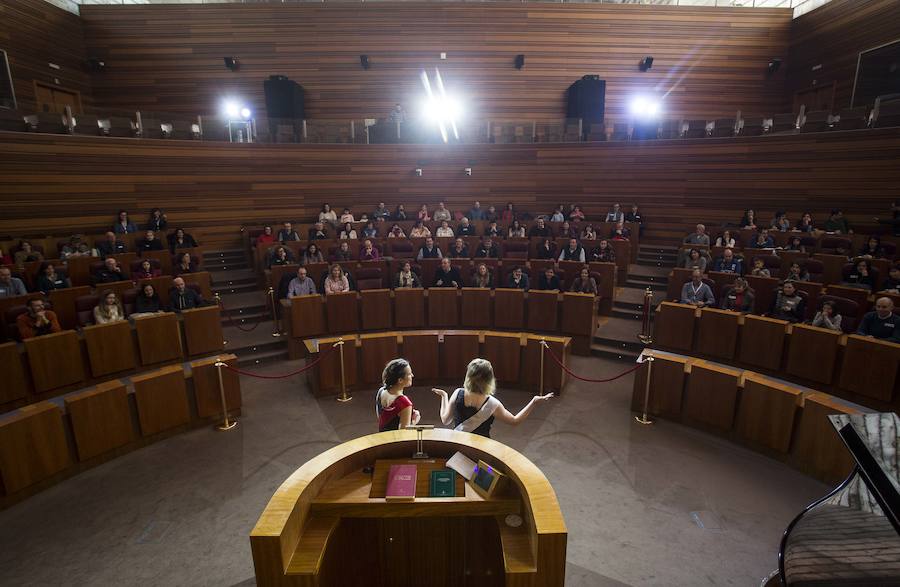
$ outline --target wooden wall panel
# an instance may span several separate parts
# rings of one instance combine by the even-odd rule
[[[822,87],[836,82],[835,91],[835,110],[849,106],[855,77],[859,52],[900,40],[900,0],[833,0],[827,4],[793,20],[791,27],[787,72],[788,104],[792,101],[794,93],[814,87]],[[819,65],[820,69],[813,72],[812,68]]]
[[[781,107],[784,75],[766,78],[764,69],[770,57],[787,53],[791,10],[582,4],[382,2],[374,3],[81,6],[89,54],[105,59],[107,70],[92,77],[97,105],[195,114],[218,113],[224,96],[238,96],[250,102],[258,113],[264,109],[262,81],[272,74],[285,74],[305,87],[307,118],[360,118],[385,116],[395,102],[403,102],[413,114],[423,97],[419,71],[440,67],[446,87],[464,97],[466,111],[479,118],[534,119],[563,118],[565,88],[587,73],[607,80],[607,114],[623,115],[629,98],[638,92],[668,92],[666,111],[678,115],[730,115],[737,111],[770,111]],[[647,54],[655,58],[651,71],[642,74],[636,65]],[[223,56],[239,57],[240,69],[233,73],[224,67]],[[512,64],[516,54],[526,54],[525,68],[517,71]],[[368,54],[372,68],[363,70],[358,59]]]
[[[0,49],[7,51],[19,109],[28,112],[36,111],[34,80],[53,86],[80,92],[83,107],[89,109],[92,102],[89,77],[85,67],[87,54],[84,43],[82,20],[78,16],[42,0],[0,0]],[[55,63],[60,69],[52,69],[47,63]]]

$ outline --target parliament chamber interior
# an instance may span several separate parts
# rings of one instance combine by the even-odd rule
[[[124,0],[0,0],[0,561],[3,585],[450,586],[900,586],[900,0],[595,0],[587,2]]]

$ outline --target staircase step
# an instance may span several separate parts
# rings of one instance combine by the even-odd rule
[[[232,294],[254,292],[260,293],[258,282],[254,282],[250,283],[244,283],[228,285],[224,284],[214,283],[212,288],[214,292],[224,296],[228,294]]]
[[[667,281],[662,281],[658,280],[652,281],[639,278],[634,278],[630,277],[626,280],[625,287],[644,289],[648,287],[655,291],[663,291],[667,290]]]
[[[628,363],[633,363],[640,355],[640,351],[635,351],[614,346],[598,343],[591,343],[591,355],[609,359],[618,360]]]
[[[238,352],[233,353],[237,356],[237,363],[238,367],[248,367],[265,363],[288,360],[289,354],[286,347],[284,348],[271,350],[242,353]]]

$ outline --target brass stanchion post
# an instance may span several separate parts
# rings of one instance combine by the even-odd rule
[[[224,312],[224,307],[219,292],[215,292],[214,297],[218,306],[220,310],[220,312]],[[223,338],[223,346],[227,345],[228,343],[227,339],[224,339],[224,335]]]
[[[219,387],[223,412],[223,423],[217,426],[217,429],[221,431],[227,431],[237,426],[238,421],[229,418],[226,400],[222,370],[227,364],[218,359],[214,365],[217,369]]]
[[[653,341],[652,335],[650,331],[650,310],[653,297],[653,292],[649,286],[645,291],[643,310],[642,330],[638,337],[641,343],[645,344],[644,355],[644,360],[647,364],[647,369],[643,407],[643,411],[641,417],[635,416],[635,420],[640,423],[646,425],[654,423],[648,416],[649,408],[650,385],[652,373],[652,365],[654,358],[650,351],[649,347]]]
[[[272,337],[278,337],[282,336],[282,329],[279,321],[275,299],[274,294],[274,288],[269,287],[267,294],[269,296],[272,314],[273,326]]]
[[[345,342],[343,338],[338,339],[340,340],[334,345],[339,346],[341,377],[341,395],[337,397],[337,401],[344,402],[350,401],[353,398],[347,394],[346,378],[345,373],[344,346]]]
[[[642,415],[639,417],[635,415],[635,420],[640,423],[646,425],[652,424],[653,422],[648,416],[650,388],[652,365],[654,358],[651,354],[647,354],[644,359],[647,364],[647,371]]]
[[[548,347],[546,341],[543,337],[540,341],[541,348],[540,359],[540,376],[539,391],[539,395],[544,395],[544,369],[545,351]]]

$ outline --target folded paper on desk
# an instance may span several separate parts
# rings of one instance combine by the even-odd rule
[[[405,465],[392,465],[389,470],[388,479],[385,497],[386,501],[415,501],[417,474],[417,466],[413,464],[407,464]]]
[[[467,481],[471,480],[474,474],[476,463],[464,455],[460,452],[456,452],[446,463],[446,466],[454,470],[464,477]]]

